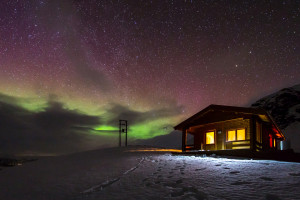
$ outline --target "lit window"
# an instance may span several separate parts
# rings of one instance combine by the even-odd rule
[[[228,133],[227,137],[227,141],[235,141],[236,139],[236,134],[235,130],[229,130]]]
[[[245,131],[245,129],[238,129],[237,132],[237,140],[245,140],[246,136]]]
[[[206,135],[206,144],[214,144],[215,143],[214,140],[215,135],[214,132],[207,132]]]
[[[245,129],[234,129],[236,130],[231,130],[227,131],[227,141],[235,141],[246,140],[246,133]]]

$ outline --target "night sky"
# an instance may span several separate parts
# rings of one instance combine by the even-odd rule
[[[96,146],[117,144],[116,131],[119,119],[129,119],[130,131],[130,139],[144,139],[171,132],[173,127],[182,120],[211,104],[220,104],[238,106],[247,106],[262,97],[283,88],[300,84],[300,1],[198,1],[194,0],[184,1],[96,1],[88,1],[34,0],[30,1],[6,0],[0,3],[0,117],[5,118],[0,124],[0,144],[3,152],[51,153],[75,151]]]

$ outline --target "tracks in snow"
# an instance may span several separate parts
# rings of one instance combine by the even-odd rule
[[[130,169],[126,171],[119,177],[112,179],[106,181],[100,184],[93,186],[88,189],[84,190],[84,191],[80,193],[83,194],[88,194],[94,192],[99,191],[111,185],[120,180],[121,180],[121,178],[137,169],[145,160],[145,157],[143,157],[138,163],[137,165]]]

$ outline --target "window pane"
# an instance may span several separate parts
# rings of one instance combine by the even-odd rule
[[[235,130],[229,130],[227,133],[227,141],[235,141],[236,139],[236,137]]]
[[[245,138],[245,129],[238,129],[237,132],[237,140],[245,140],[246,136]]]
[[[214,144],[214,132],[207,132],[206,135],[206,144]]]

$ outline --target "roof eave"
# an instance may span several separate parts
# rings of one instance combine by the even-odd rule
[[[285,136],[284,135],[280,129],[275,122],[271,115],[266,111],[266,114],[269,119],[272,123],[280,135],[282,137],[278,139],[282,140],[285,140]]]

